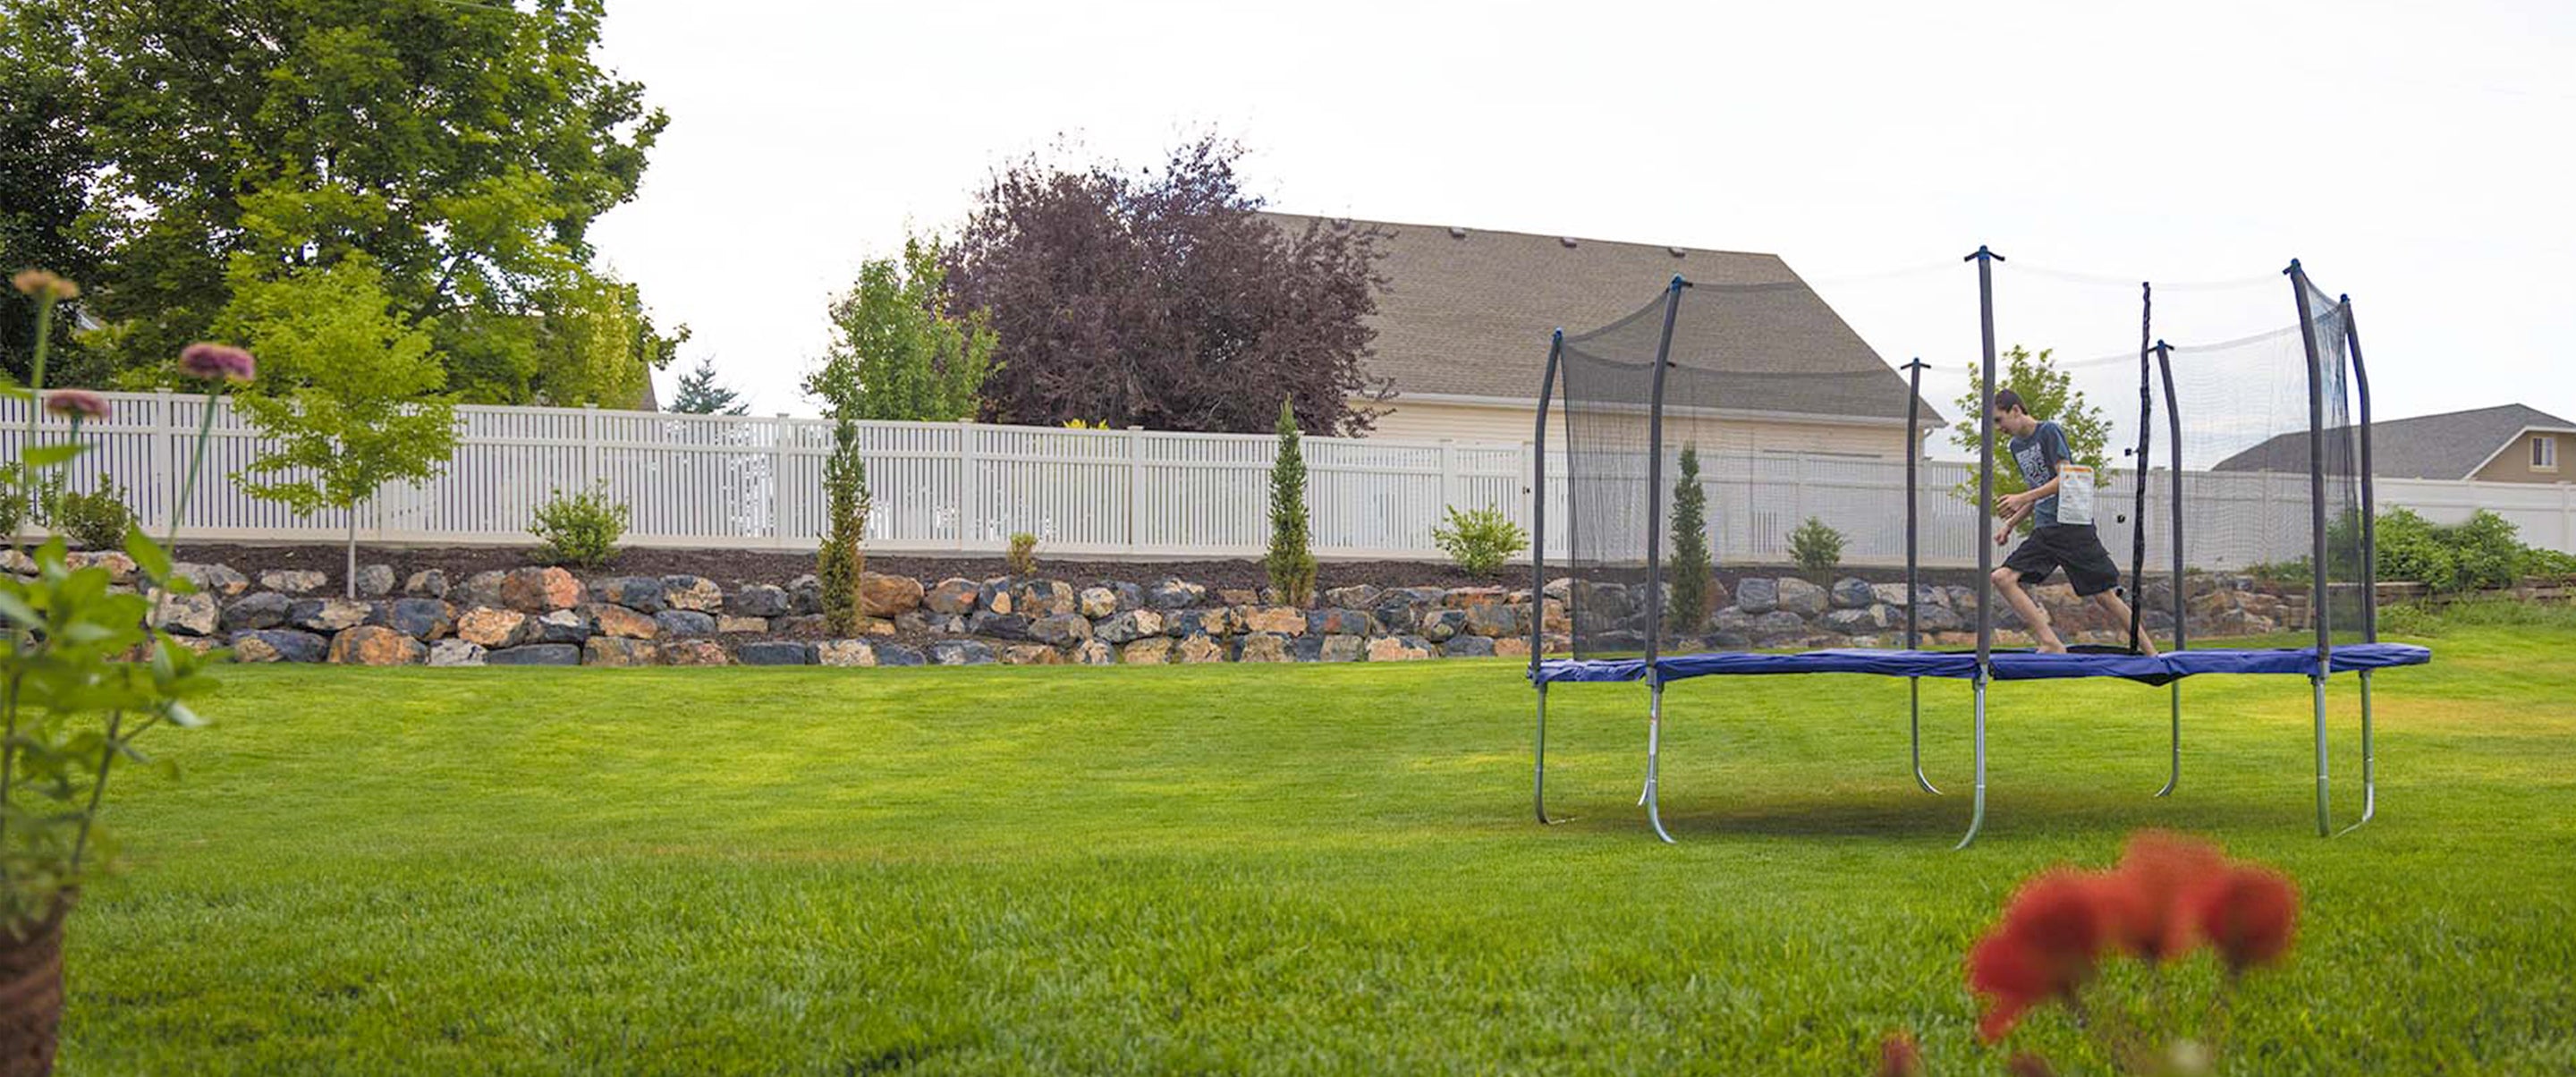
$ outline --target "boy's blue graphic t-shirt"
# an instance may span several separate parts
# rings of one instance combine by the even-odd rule
[[[2036,489],[2056,477],[2059,465],[2071,457],[2071,449],[2060,426],[2052,421],[2042,421],[2029,436],[2010,439],[2008,447],[2025,481],[2025,489]],[[2038,501],[2033,513],[2034,525],[2038,527],[2054,526],[2057,522],[2058,497],[2053,494]]]

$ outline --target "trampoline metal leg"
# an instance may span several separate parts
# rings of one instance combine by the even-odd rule
[[[1920,726],[1920,677],[1908,678],[1909,688],[1909,732],[1913,775],[1920,789],[1939,796],[1941,791],[1929,782],[1923,770],[1921,759]]]
[[[1650,685],[1650,732],[1646,778],[1641,802],[1646,810],[1649,821],[1657,836],[1666,843],[1676,843],[1660,819],[1659,804],[1657,795],[1660,739],[1660,711],[1663,688],[1659,681]]]
[[[1534,743],[1534,808],[1538,821],[1543,825],[1555,822],[1549,818],[1545,809],[1544,792],[1544,761],[1546,718],[1547,684],[1542,682],[1537,685],[1536,728]]]
[[[1985,818],[1987,781],[1987,747],[1986,728],[1987,706],[1987,681],[1981,676],[1973,679],[1974,703],[1973,736],[1974,776],[1973,810],[1969,829],[1953,850],[1963,850],[1973,843],[1981,830]]]
[[[2312,677],[2313,693],[2315,757],[2316,765],[2316,807],[2318,834],[2322,836],[2332,836],[2329,807],[2329,777],[2326,720],[2326,677],[2321,674]]]
[[[2171,795],[2178,786],[2180,766],[2180,681],[2169,684],[2170,694],[2170,771],[2168,780],[2154,796],[2162,798]]]
[[[2359,673],[2361,718],[2362,781],[2364,788],[2364,807],[2360,818],[2339,833],[2348,833],[2371,821],[2375,813],[2375,755],[2372,732],[2371,672],[2364,670]]]

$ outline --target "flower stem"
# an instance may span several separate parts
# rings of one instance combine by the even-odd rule
[[[70,861],[71,875],[76,881],[89,836],[106,786],[111,764],[118,751],[118,734],[123,714],[122,710],[111,712],[107,727],[103,752],[87,805],[82,817]]]

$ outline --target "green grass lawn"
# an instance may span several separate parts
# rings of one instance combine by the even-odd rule
[[[1906,769],[1904,682],[1862,677],[1698,679],[1670,692],[1664,800],[1679,846],[1655,843],[1634,806],[1645,738],[1641,686],[1567,686],[1552,693],[1551,807],[1576,819],[1544,829],[1529,818],[1529,690],[1510,661],[1283,667],[623,670],[242,668],[208,710],[217,727],[158,740],[185,776],[124,772],[114,814],[128,869],[91,887],[73,925],[65,1073],[1639,1072],[1868,1073],[1884,1030],[1917,1029],[1938,1073],[1999,1072],[2002,1054],[1976,1045],[1961,956],[2020,878],[2053,862],[2105,863],[2134,827],[2197,831],[2295,875],[2305,893],[2299,945],[2288,967],[2248,980],[2233,1012],[2231,1073],[2570,1072],[2576,1054],[2576,628],[2449,627],[2433,665],[2379,676],[2380,819],[2332,841],[2314,836],[2307,683],[2297,678],[2206,678],[2188,682],[2183,785],[2165,801],[2165,692],[2111,681],[2007,683],[1994,691],[1990,826],[1972,850],[1950,851],[1967,818],[1967,687],[1925,682],[1928,769],[1952,796],[1918,793]],[[2355,689],[2334,686],[2338,814],[2358,812]],[[2074,1026],[2050,1011],[2014,1037],[2081,1064]]]

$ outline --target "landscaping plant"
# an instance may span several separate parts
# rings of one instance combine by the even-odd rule
[[[1830,573],[1839,563],[1846,542],[1845,535],[1811,515],[1788,536],[1792,560],[1809,575],[1820,576]]]
[[[75,568],[64,541],[56,536],[32,551],[29,575],[0,574],[0,739],[0,1068],[12,1074],[50,1071],[62,1005],[63,926],[82,885],[106,860],[104,836],[97,825],[115,762],[155,763],[136,746],[138,738],[158,727],[201,725],[190,704],[217,687],[204,668],[224,653],[194,651],[157,626],[168,595],[193,592],[191,581],[174,573],[171,547],[205,454],[210,421],[202,425],[169,520],[169,541],[154,542],[127,519],[120,543],[144,586],[131,591],[114,587],[110,568],[92,563]],[[5,389],[28,410],[11,498],[23,500],[38,471],[63,468],[82,453],[80,426],[107,415],[107,400],[92,391],[43,389],[50,319],[54,303],[78,294],[76,286],[48,272],[18,273],[12,284],[36,302],[38,324],[28,386]],[[181,372],[211,382],[214,391],[249,380],[255,368],[248,352],[199,343],[181,355]],[[68,435],[59,442],[39,441],[46,412],[68,421]]]
[[[54,497],[48,519],[52,526],[82,548],[95,551],[119,549],[136,519],[125,503],[125,492],[106,476],[100,476],[98,487],[88,493],[64,492]]]
[[[1291,402],[1283,398],[1276,426],[1278,445],[1270,477],[1270,501],[1271,535],[1264,563],[1272,586],[1283,604],[1302,607],[1310,603],[1316,579],[1316,563],[1311,551],[1305,497],[1306,470],[1302,460],[1299,430]]]
[[[839,414],[834,431],[834,448],[823,469],[827,508],[826,533],[818,555],[817,573],[822,611],[830,632],[842,636],[855,634],[862,614],[858,591],[859,581],[864,568],[863,534],[870,509],[864,462],[860,455],[857,423],[849,414]]]
[[[615,557],[621,538],[631,522],[631,509],[627,504],[610,500],[604,482],[585,493],[568,495],[558,489],[537,509],[530,532],[542,542],[542,554],[550,563],[594,568],[606,565]]]
[[[1670,594],[1666,620],[1669,631],[1683,636],[1696,635],[1714,609],[1713,566],[1707,536],[1705,491],[1700,482],[1700,467],[1695,444],[1685,443],[1679,458],[1679,478],[1673,490],[1673,506],[1670,519]]]
[[[1445,510],[1444,519],[1432,528],[1432,540],[1463,570],[1474,575],[1492,575],[1508,558],[1528,548],[1527,532],[1493,506],[1463,511],[1450,505]]]
[[[1010,535],[1006,563],[1012,575],[1022,577],[1033,576],[1037,570],[1036,549],[1039,540],[1036,535],[1025,532],[1018,532]]]

